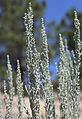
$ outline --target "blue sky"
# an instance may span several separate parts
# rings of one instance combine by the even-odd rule
[[[57,22],[55,23],[59,23],[62,17],[64,17],[65,13],[71,9],[72,8],[77,8],[75,9],[79,12],[82,12],[82,0],[38,0],[41,1],[46,1],[47,7],[45,11],[45,16],[44,14],[45,21],[49,22],[53,20]]]
[[[56,21],[56,24],[59,24],[61,20],[65,15],[65,13],[71,9],[71,8],[75,8],[77,12],[82,12],[82,0],[38,0],[41,1],[46,1],[47,7],[45,10],[45,14],[44,15],[45,21],[46,23],[52,21]],[[49,68],[51,72],[52,70],[53,74],[51,77],[52,81],[53,80],[56,78],[56,74],[55,61],[56,63],[59,59],[59,57],[58,57],[52,61]]]

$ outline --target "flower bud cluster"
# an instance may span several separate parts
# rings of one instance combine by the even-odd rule
[[[8,81],[8,85],[10,90],[9,91],[9,95],[8,97],[6,86],[7,85],[5,80],[4,82],[4,94],[5,98],[6,112],[6,119],[13,119],[12,109],[13,101],[14,92],[15,90],[13,86],[13,82],[12,69],[9,58],[9,55],[7,55],[7,66],[8,68],[7,73]]]
[[[27,86],[30,103],[30,106],[32,111],[32,115],[33,119],[39,119],[39,114],[40,106],[39,102],[40,98],[40,69],[39,65],[40,53],[37,51],[35,41],[35,37],[34,39],[32,31],[33,25],[33,12],[31,6],[31,4],[29,4],[29,10],[28,8],[27,13],[25,13],[24,21],[26,29],[26,65],[27,71],[28,83],[27,81],[28,88]]]

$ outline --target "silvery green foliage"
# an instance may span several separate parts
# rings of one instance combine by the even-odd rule
[[[7,72],[8,80],[9,92],[10,103],[11,109],[12,110],[13,97],[15,92],[15,89],[13,85],[13,80],[12,67],[10,63],[9,56],[8,54],[7,56],[7,65],[8,69]]]
[[[62,34],[59,34],[60,44],[60,55],[59,70],[59,75],[58,73],[59,79],[59,94],[60,108],[60,118],[63,119],[69,119],[69,111],[68,96],[68,90],[69,76],[68,78],[69,74],[69,69],[68,71],[69,65],[67,59],[65,49],[64,51],[64,46],[63,41],[61,35]]]
[[[27,108],[27,107],[24,96],[24,89],[23,92],[23,97],[22,95],[23,101],[23,106],[27,115],[27,119],[32,119],[32,118]],[[25,88],[28,93],[27,87],[25,84]]]
[[[70,67],[71,71],[70,73],[73,74],[71,76],[72,82],[71,86],[72,84],[71,90],[72,90],[70,94],[71,94],[72,98],[71,106],[72,112],[72,118],[75,119],[79,119],[80,117],[80,109],[79,105],[80,101],[80,93],[79,78],[79,74],[80,74],[79,70],[81,57],[81,48],[80,33],[80,26],[79,19],[78,21],[76,10],[75,13],[74,23],[75,29],[74,35],[75,45],[75,54],[72,50],[73,60],[73,64],[72,62],[73,66],[74,67]]]
[[[35,119],[39,119],[39,113],[40,107],[39,103],[40,97],[40,87],[39,89],[40,81],[40,76],[39,67],[39,63],[40,55],[36,48],[35,41],[34,37],[33,36],[32,30],[33,26],[33,12],[31,7],[31,3],[29,3],[29,7],[27,11],[27,13],[25,13],[24,22],[26,29],[26,33],[25,31],[26,35],[26,64],[28,75],[27,73],[28,80],[28,84],[27,82],[28,88],[28,93],[30,102],[30,106],[32,111],[32,118]]]
[[[2,118],[2,101],[0,99],[0,119]],[[1,96],[1,92],[0,90],[0,94]]]
[[[47,37],[45,31],[44,22],[42,17],[41,26],[42,24],[42,30],[41,28],[42,32],[42,45],[41,60],[41,65],[42,79],[42,86],[44,97],[43,96],[45,103],[46,117],[48,119],[55,119],[55,109],[54,102],[53,87],[51,81],[50,75],[49,72],[49,65],[48,50]]]
[[[28,9],[26,14],[25,12],[24,22],[26,29],[26,33],[25,31],[26,37],[26,64],[28,81],[27,83],[28,87],[26,87],[26,89],[28,93],[30,102],[30,106],[32,111],[32,118],[26,108],[26,106],[24,96],[23,83],[21,80],[21,74],[19,60],[17,60],[17,77],[16,81],[17,85],[18,107],[18,111],[19,111],[18,115],[18,119],[23,119],[23,104],[24,102],[24,107],[28,116],[27,119],[40,119],[39,115],[40,105],[39,103],[40,99],[40,84],[41,84],[43,92],[43,96],[45,103],[45,105],[46,115],[42,116],[43,119],[58,119],[58,118],[55,114],[55,108],[54,101],[53,88],[50,77],[49,70],[49,63],[48,52],[47,37],[45,31],[44,22],[42,18],[41,23],[42,29],[41,27],[42,37],[42,50],[41,54],[37,51],[36,46],[35,40],[33,36],[33,12],[31,7],[31,3],[29,3],[29,7]],[[59,81],[59,92],[60,112],[60,119],[80,119],[79,111],[80,95],[79,76],[79,71],[81,56],[82,52],[81,51],[82,44],[80,40],[80,25],[79,21],[77,17],[77,13],[75,12],[74,26],[75,26],[74,38],[75,42],[75,54],[72,50],[73,59],[71,58],[69,50],[68,49],[67,42],[65,39],[65,44],[64,46],[63,40],[61,36],[61,34],[59,34],[60,44],[60,55],[59,70],[57,67],[57,63],[56,65]],[[13,119],[12,110],[13,98],[14,94],[13,79],[12,72],[12,68],[10,62],[8,54],[7,57],[7,65],[8,69],[7,71],[9,91],[9,95],[8,97],[6,85],[6,81],[4,81],[4,93],[6,109],[6,114],[5,118],[8,119]],[[1,117],[1,109],[2,109],[1,105],[2,105],[0,100],[0,119]],[[40,78],[42,78],[42,82],[40,82]]]
[[[74,35],[75,45],[75,55],[73,51],[72,50],[73,60],[72,59],[70,55],[70,53],[67,46],[67,42],[65,40],[65,45],[64,47],[63,41],[60,33],[60,36],[59,34],[60,44],[60,57],[59,68],[59,73],[57,68],[57,70],[59,79],[59,92],[60,108],[60,113],[61,119],[79,119],[80,117],[79,107],[80,99],[80,94],[79,77],[79,69],[80,65],[81,49],[80,32],[80,24],[77,18],[77,14],[75,11],[75,17],[74,21],[75,29]]]
[[[22,119],[23,117],[23,107],[22,103],[23,91],[23,84],[21,80],[21,76],[20,67],[19,60],[17,60],[17,77],[16,81],[17,85],[17,89],[18,103],[18,113],[19,111],[18,115],[18,119]]]
[[[73,83],[71,77],[73,74],[73,63],[72,59],[70,55],[70,51],[68,49],[67,44],[67,40],[65,40],[65,45],[66,51],[65,49],[66,58],[65,63],[66,61],[65,65],[67,73],[66,80],[67,78],[67,88],[68,98],[67,96],[68,100],[68,107],[69,111],[68,109],[69,113],[69,118],[72,118],[72,114],[71,111],[72,113],[71,108],[72,104],[71,99],[72,99],[72,95],[70,95],[72,90],[71,91]],[[72,75],[71,73],[72,71]]]
[[[4,92],[5,98],[6,112],[6,119],[13,119],[12,110],[13,99],[14,93],[13,80],[12,72],[12,68],[10,62],[8,54],[7,56],[7,67],[8,67],[7,71],[8,81],[8,85],[10,90],[9,91],[9,98],[8,96],[6,86],[6,81],[4,81]]]
[[[13,119],[12,115],[12,111],[10,105],[9,97],[7,93],[6,85],[6,81],[4,79],[4,95],[5,99],[4,97],[6,108],[6,114],[5,118],[8,119]]]

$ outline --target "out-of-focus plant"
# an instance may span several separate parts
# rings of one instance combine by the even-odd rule
[[[6,108],[7,112],[6,110],[6,114],[5,118],[8,119],[13,119],[12,110],[13,99],[15,88],[14,90],[13,84],[13,80],[12,71],[12,67],[10,63],[9,57],[7,54],[7,65],[8,69],[7,70],[8,84],[10,90],[9,91],[9,95],[8,97],[7,90],[6,82],[4,79],[4,90],[5,102]]]
[[[0,119],[2,118],[2,101],[0,99]],[[1,96],[1,92],[0,90],[0,94]]]

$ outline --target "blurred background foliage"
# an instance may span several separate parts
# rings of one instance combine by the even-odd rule
[[[25,74],[26,69],[25,60],[26,55],[25,52],[25,37],[24,33],[25,29],[24,24],[24,20],[23,18],[26,11],[28,7],[28,3],[31,2],[32,4],[33,11],[34,15],[34,28],[33,30],[36,41],[37,47],[39,51],[41,50],[39,46],[40,46],[41,38],[41,26],[40,22],[41,17],[43,17],[45,9],[46,9],[46,2],[38,2],[38,0],[0,0],[0,83],[3,88],[3,80],[6,79],[7,79],[6,68],[7,70],[6,59],[6,55],[9,54],[11,63],[12,65],[14,77],[14,85],[17,85],[15,84],[16,76],[16,60],[19,59],[20,61],[22,76],[22,80],[24,80],[26,79]],[[64,18],[62,18],[60,23],[58,24],[57,25],[55,21],[49,22],[51,23],[46,23],[47,29],[47,33],[49,48],[49,54],[50,62],[59,55],[59,45],[58,34],[61,33],[62,33],[63,38],[67,39],[69,47],[69,50],[75,50],[73,38],[73,33],[74,29],[73,28],[74,10],[76,10],[72,8],[71,10],[66,13]],[[78,13],[78,15],[82,28],[82,13]],[[82,66],[81,64],[80,70],[81,74],[80,72],[81,85],[82,83]],[[56,83],[52,82],[54,86],[55,89],[58,81],[56,80],[55,80]],[[82,30],[81,32],[81,40],[82,38]],[[57,80],[57,77],[56,78]]]

